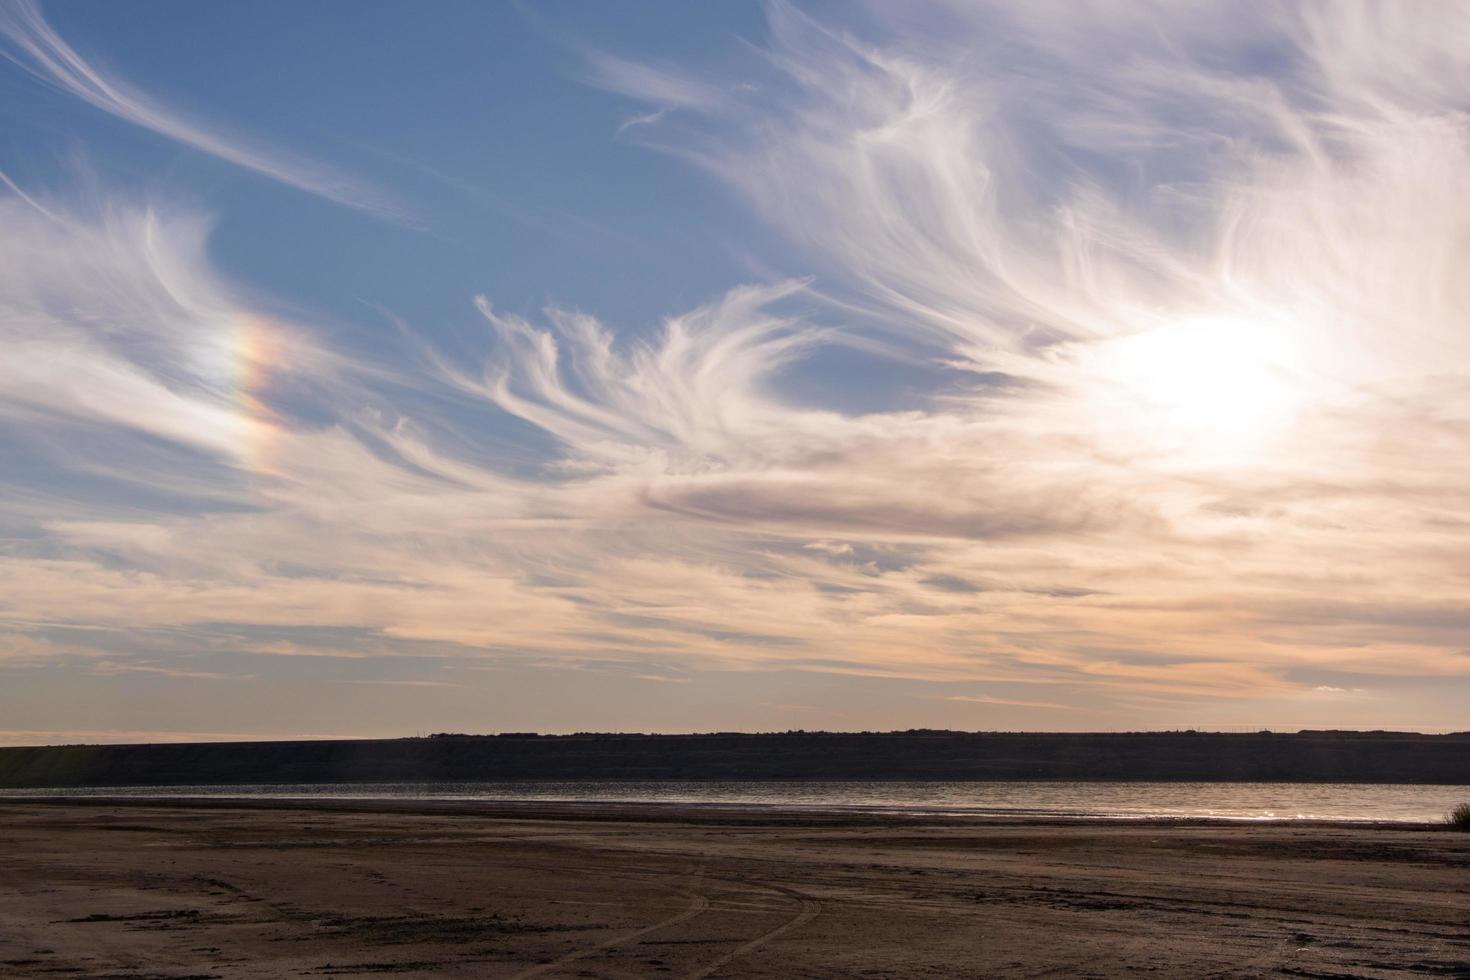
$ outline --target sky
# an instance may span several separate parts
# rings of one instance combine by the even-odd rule
[[[1470,728],[1470,4],[1196,2],[539,4],[349,2],[218,4],[0,1],[0,744],[484,732],[951,729]]]

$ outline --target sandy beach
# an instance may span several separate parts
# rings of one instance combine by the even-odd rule
[[[979,976],[1342,977],[1470,976],[1470,836],[1429,829],[1312,825],[1052,823],[775,814],[667,807],[188,804],[9,802],[0,805],[0,974],[9,977],[163,978],[332,976],[473,977],[923,977]]]

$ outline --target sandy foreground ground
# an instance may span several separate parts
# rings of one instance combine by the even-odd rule
[[[1321,826],[995,822],[735,814],[710,810],[562,805],[302,806],[0,802],[0,977],[242,977],[1097,977],[1470,977],[1470,835],[1442,831]]]

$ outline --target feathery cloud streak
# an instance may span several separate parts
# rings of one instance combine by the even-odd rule
[[[53,29],[34,0],[6,0],[0,7],[0,55],[44,84],[82,100],[100,110],[212,156],[291,187],[398,223],[413,224],[410,213],[388,193],[329,167],[193,119],[86,60]]]

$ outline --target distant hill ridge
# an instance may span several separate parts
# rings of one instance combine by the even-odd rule
[[[82,745],[0,748],[0,788],[280,783],[546,780],[1090,780],[1329,782],[1470,784],[1470,732],[1436,735],[1402,732],[1306,731],[1294,733],[980,733],[916,730],[884,733],[791,732],[767,734],[717,733],[710,734],[440,735],[404,739]]]

